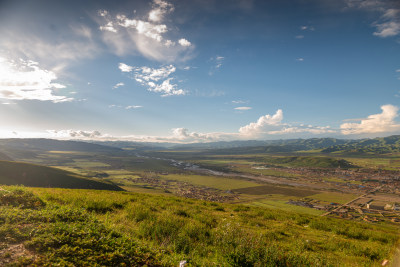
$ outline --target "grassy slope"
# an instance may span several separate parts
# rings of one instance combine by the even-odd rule
[[[36,258],[18,259],[30,264],[47,265],[59,264],[66,265],[90,266],[96,263],[102,265],[147,265],[176,266],[182,260],[187,260],[190,266],[379,266],[383,259],[388,258],[399,237],[396,228],[386,225],[375,225],[294,213],[247,206],[223,204],[172,197],[122,192],[60,189],[43,189],[39,188],[25,189],[3,187],[8,191],[0,191],[0,243],[4,249],[0,251],[0,263],[5,258],[3,251],[14,244],[22,244],[36,254]]]
[[[92,189],[115,190],[122,190],[118,186],[89,179],[87,179],[69,172],[53,168],[31,164],[18,162],[0,161],[0,184],[15,185],[22,185],[36,187],[48,187],[71,188]]]

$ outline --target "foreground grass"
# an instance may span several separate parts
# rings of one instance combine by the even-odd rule
[[[388,258],[398,239],[397,228],[389,226],[377,226],[295,213],[247,206],[224,204],[172,197],[122,192],[58,189],[3,187],[6,191],[0,191],[0,240],[2,247],[23,243],[35,256],[18,259],[19,265],[52,265],[89,266],[93,265],[120,266],[136,266],[140,265],[157,266],[177,266],[181,260],[187,260],[190,266],[379,266],[382,261]]]

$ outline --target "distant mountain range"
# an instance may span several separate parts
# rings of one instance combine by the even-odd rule
[[[43,151],[76,151],[116,153],[126,150],[134,151],[157,150],[168,150],[172,151],[181,150],[202,150],[200,151],[215,150],[219,153],[267,153],[290,152],[316,150],[325,153],[339,152],[354,153],[387,153],[400,152],[400,134],[387,137],[368,139],[351,140],[331,138],[322,138],[296,139],[260,141],[256,140],[234,141],[226,141],[203,143],[180,144],[170,143],[146,143],[123,141],[67,141],[47,139],[0,139],[0,159],[7,160],[11,160],[15,154],[17,159],[21,154],[32,153]]]

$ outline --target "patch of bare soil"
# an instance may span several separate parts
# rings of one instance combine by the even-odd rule
[[[27,266],[34,261],[35,257],[36,258],[35,254],[25,248],[25,247],[22,243],[16,244],[10,244],[0,243],[0,266],[14,265],[21,266]]]

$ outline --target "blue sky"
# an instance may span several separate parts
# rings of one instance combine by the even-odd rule
[[[141,1],[22,1],[0,1],[0,122],[0,137],[43,137],[47,138],[184,142],[200,142],[245,139],[276,139],[321,137],[360,138],[400,134],[398,114],[400,90],[400,5],[395,1],[365,0],[307,0],[289,1],[215,0],[171,1],[163,0]]]

